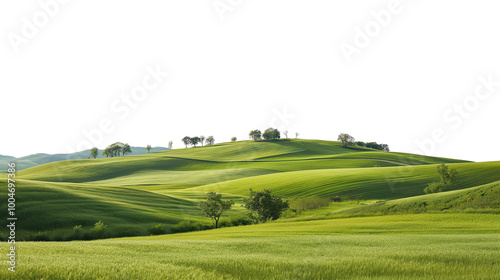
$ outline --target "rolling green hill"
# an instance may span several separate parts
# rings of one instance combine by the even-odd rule
[[[419,195],[423,194],[423,190],[428,184],[439,179],[435,165],[422,165],[420,166],[408,166],[376,168],[363,168],[329,169],[296,171],[251,177],[192,188],[193,191],[201,190],[246,195],[249,188],[259,190],[265,188],[270,188],[277,194],[285,197],[296,196],[311,196],[326,197],[334,195],[346,195],[353,194],[363,199],[392,199]],[[458,170],[459,178],[456,188],[467,188],[500,180],[500,162],[486,162],[482,163],[465,163],[449,164],[449,166]]]
[[[21,170],[25,169],[39,165],[52,162],[68,160],[73,159],[88,159],[91,150],[86,150],[82,151],[68,154],[51,154],[39,153],[18,158],[10,156],[6,156],[0,155],[0,170],[6,170],[5,166],[11,162],[16,162],[16,169]],[[134,155],[138,155],[147,153],[145,147],[131,147],[132,153]],[[156,152],[168,150],[168,148],[160,147],[153,147],[150,151],[151,153]],[[99,158],[102,158],[102,150],[99,150]]]

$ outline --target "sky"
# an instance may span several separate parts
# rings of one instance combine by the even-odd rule
[[[498,120],[500,115],[500,38],[498,34],[500,1],[465,1],[377,1],[285,0],[265,1],[231,0],[184,1],[146,0],[142,1],[41,0],[37,1],[0,1],[0,90],[4,123],[0,139],[0,154],[18,157],[36,153],[69,153],[94,147],[101,148],[118,141],[135,146],[167,146],[171,140],[174,148],[184,148],[181,139],[185,136],[213,135],[217,143],[230,141],[232,136],[245,141],[250,130],[274,127],[305,139],[336,140],[339,133],[348,133],[360,141],[386,143],[394,151],[478,161],[500,161]]]

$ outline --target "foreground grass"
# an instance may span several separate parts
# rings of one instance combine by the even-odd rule
[[[0,272],[1,279],[497,279],[500,268],[500,216],[487,214],[421,214],[413,215],[360,218],[292,223],[277,223],[162,236],[118,239],[84,242],[47,243],[37,242],[23,242],[18,244],[18,264],[16,274],[9,273],[5,263]]]

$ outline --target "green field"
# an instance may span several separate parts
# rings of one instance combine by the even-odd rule
[[[301,222],[278,223],[228,228],[200,232],[160,236],[81,242],[50,243],[44,242],[24,242],[19,245],[21,262],[16,273],[17,279],[207,279],[472,279],[497,279],[500,266],[500,218],[491,214],[422,214],[418,215],[390,216]],[[9,279],[6,267],[0,274],[3,279]]]
[[[45,164],[16,172],[16,203],[19,226],[17,233],[18,244],[19,262],[15,279],[360,279],[497,279],[500,266],[500,162],[476,162],[379,151],[360,147],[344,148],[338,142],[315,140],[281,140],[277,141],[243,141],[116,158],[62,161]],[[265,188],[284,198],[325,198],[340,196],[344,202],[333,202],[328,206],[263,224],[233,227],[185,233],[149,236],[148,228],[159,223],[166,224],[168,230],[182,221],[209,225],[211,221],[203,216],[197,204],[209,190],[223,193],[224,198],[235,200],[236,204],[221,220],[246,217],[247,211],[241,206],[242,198],[249,194],[249,188],[257,190]],[[453,191],[425,196],[423,190],[430,183],[440,179],[435,169],[438,163],[446,163],[458,171],[458,179]],[[29,240],[69,240],[74,226],[81,225],[86,233],[99,220],[108,225],[107,236],[115,239],[61,242],[33,242]],[[5,266],[0,275],[3,280],[10,276]],[[4,190],[0,195],[2,203],[8,199]],[[7,233],[2,227],[0,235],[4,241]],[[0,185],[6,185],[5,173],[0,180]],[[0,218],[7,219],[3,211]]]

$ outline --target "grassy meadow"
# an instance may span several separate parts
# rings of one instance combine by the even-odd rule
[[[283,140],[274,141],[243,141],[115,158],[61,161],[41,165],[16,172],[16,184],[18,265],[15,274],[7,272],[7,264],[0,272],[0,279],[499,279],[500,259],[500,162],[479,162],[379,151],[361,147],[343,148],[339,142],[315,140]],[[288,212],[278,220],[262,224],[231,226],[239,219],[245,219],[247,211],[241,206],[250,189],[272,189],[275,194],[286,199],[303,198],[329,199],[338,196],[343,201],[329,203],[324,207],[299,213]],[[222,218],[224,228],[173,234],[179,223],[210,226],[213,222],[203,216],[197,204],[209,191],[222,192],[224,199],[232,199],[237,203]],[[423,190],[428,184],[440,179],[435,167],[443,162],[458,171],[458,179],[453,191],[426,195]],[[105,240],[65,241],[75,239],[73,227],[81,225],[84,233],[89,231],[98,220],[107,225]],[[160,223],[165,224],[168,234],[151,236],[147,229]],[[7,231],[1,228],[0,238],[6,241]],[[0,185],[6,185],[6,173],[0,177]],[[8,201],[4,190],[0,195],[0,202]],[[67,242],[34,242],[34,240],[61,241]],[[6,220],[6,213],[1,213],[0,218]]]

